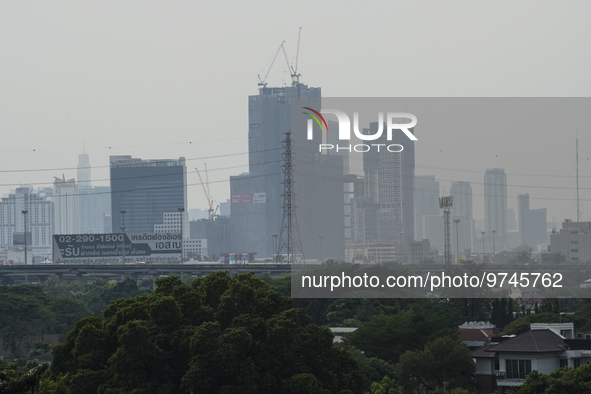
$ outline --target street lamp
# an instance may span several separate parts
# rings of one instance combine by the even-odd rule
[[[122,264],[124,264],[125,256],[125,233],[124,216],[126,212],[125,210],[121,210],[120,212],[122,216],[122,224],[121,228],[122,232]]]
[[[323,260],[322,245],[323,238],[323,235],[319,235],[320,245],[320,262],[324,261]]]
[[[27,216],[28,211],[26,210],[22,210],[22,212],[24,219],[24,234],[25,262],[25,267],[27,264]],[[27,272],[25,268],[25,283],[29,283],[28,282]]]
[[[493,263],[495,260],[495,238],[496,230],[492,230],[493,238]]]
[[[277,234],[273,233],[271,235],[272,239],[273,257],[274,263],[277,264],[277,260],[276,245]]]
[[[459,244],[458,227],[460,220],[461,219],[454,219],[454,223],[456,224],[456,249],[458,257],[458,262],[460,261]]]
[[[184,260],[183,240],[183,229],[184,225],[183,220],[183,213],[185,210],[185,208],[178,208],[178,210],[180,214],[180,218],[181,234],[181,240],[180,244],[181,248],[181,264],[183,264]]]
[[[482,236],[483,248],[483,258],[482,262],[484,263],[485,253],[485,237],[484,237],[486,233],[485,231],[481,231]]]

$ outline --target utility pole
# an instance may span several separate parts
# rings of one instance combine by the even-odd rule
[[[444,246],[445,254],[444,252],[445,260],[445,266],[448,267],[451,263],[451,244],[450,213],[452,206],[453,200],[453,196],[445,196],[440,198],[439,199],[440,209],[442,209],[444,213]]]
[[[495,258],[495,240],[496,230],[492,230],[493,238],[493,256],[492,261],[494,264]]]
[[[181,264],[185,263],[184,262],[184,258],[183,239],[183,229],[184,225],[183,218],[183,213],[185,210],[185,208],[178,208],[178,210],[180,214],[181,234],[181,239],[180,243],[181,249]]]
[[[483,247],[483,249],[482,256],[483,254],[482,261],[484,264],[485,252],[485,236],[486,232],[485,231],[481,231],[482,237]]]
[[[122,224],[121,228],[122,232],[122,264],[125,264],[125,230],[124,219],[126,211],[125,210],[121,210],[120,212],[122,216]]]
[[[459,241],[458,228],[458,224],[459,226],[460,219],[454,219],[454,223],[456,224],[456,251],[458,256],[457,261],[459,264],[460,260]]]
[[[22,210],[22,212],[24,219],[24,242],[25,262],[25,266],[27,265],[27,219],[27,215],[28,211],[26,210]],[[27,269],[25,268],[25,283],[28,283],[28,280]]]

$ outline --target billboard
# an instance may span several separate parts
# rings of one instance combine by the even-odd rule
[[[262,203],[266,203],[266,193],[243,193],[239,194],[231,194],[231,204],[243,204]]]
[[[122,250],[126,251],[124,261],[128,263],[145,262],[178,262],[181,258],[181,233],[118,233],[116,234],[87,234],[53,235],[53,263],[89,264],[100,263],[122,263]]]

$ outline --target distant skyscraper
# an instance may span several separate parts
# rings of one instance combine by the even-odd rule
[[[231,178],[231,239],[229,252],[256,252],[260,258],[271,257],[277,245],[272,234],[280,235],[283,211],[284,177],[282,169],[284,150],[281,143],[286,137],[285,133],[292,131],[293,161],[296,167],[293,173],[296,211],[304,255],[308,259],[333,257],[343,259],[345,250],[343,172],[343,157],[317,153],[320,140],[320,132],[311,140],[306,140],[306,121],[299,108],[295,115],[291,111],[291,106],[295,99],[304,106],[321,109],[321,90],[298,83],[293,86],[274,88],[261,87],[258,95],[249,96],[249,172]],[[292,117],[302,115],[302,123],[297,132],[292,129]],[[298,123],[300,118],[293,118]]]
[[[426,238],[426,234],[423,221],[423,216],[428,215],[438,215],[440,210],[438,201],[439,197],[439,182],[435,181],[435,177],[431,175],[425,176],[415,176],[415,207],[415,233],[414,237],[417,241]]]
[[[415,159],[414,142],[409,140],[400,130],[393,133],[393,139],[390,143],[386,138],[385,133],[373,142],[385,144],[391,143],[403,145],[405,150],[394,154],[385,150],[373,150],[363,153],[364,171],[364,196],[355,203],[353,214],[357,215],[354,222],[359,223],[358,228],[373,229],[372,233],[366,232],[363,239],[358,238],[353,241],[359,243],[378,242],[382,243],[399,244],[405,243],[415,236],[414,226],[415,222],[414,201],[414,179]],[[378,122],[372,122],[369,130],[363,130],[368,134],[376,134],[378,129]]]
[[[533,210],[529,209],[529,194],[518,194],[518,207],[519,229],[521,244],[529,245],[531,247],[535,249],[538,244],[548,242],[547,228],[546,208]]]
[[[111,204],[110,187],[104,186],[99,186],[93,187],[91,177],[91,167],[88,154],[83,153],[78,156],[78,170],[79,214],[80,220],[79,229],[80,233],[86,234],[95,233],[105,233],[110,225]]]
[[[485,229],[487,239],[492,239],[492,230],[496,231],[495,235],[497,248],[496,251],[500,251],[505,247],[507,231],[507,179],[504,169],[494,168],[492,169],[487,169],[484,178],[485,219]]]
[[[474,230],[472,190],[470,182],[461,181],[459,182],[452,182],[450,193],[453,197],[452,215],[459,216],[464,215],[466,219],[459,218],[458,229],[459,244],[460,252],[462,252],[466,249],[473,249]],[[452,239],[455,239],[455,228],[452,228]],[[460,234],[462,233],[466,235],[463,238]],[[455,247],[453,248],[457,248],[457,242]]]
[[[76,234],[80,233],[79,189],[74,177],[70,179],[54,177],[53,191],[53,195],[52,199],[54,208],[54,234]]]
[[[27,233],[30,233],[30,239],[31,243],[27,245],[33,252],[42,255],[49,255],[51,252],[51,239],[53,232],[52,215],[53,217],[52,203],[49,198],[44,192],[34,189],[30,186],[21,186],[3,197],[0,201],[0,247],[5,248],[13,246],[14,235],[24,234],[24,221],[27,220]],[[26,215],[22,214],[24,210],[28,211]]]
[[[91,168],[89,159],[89,155],[85,153],[78,155],[78,164],[77,168],[78,186],[80,190],[82,190],[91,188]]]
[[[186,208],[187,204],[185,160],[182,156],[179,160],[144,160],[127,156],[110,156],[111,207],[113,232],[121,232],[121,210],[125,211],[125,232],[154,232],[154,225],[163,224],[163,213],[175,213],[180,208]],[[183,215],[186,221],[187,214]]]

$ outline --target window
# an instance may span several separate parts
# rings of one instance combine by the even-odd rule
[[[527,374],[531,372],[531,360],[506,360],[506,377],[509,379],[524,379]]]
[[[571,252],[578,252],[578,249],[571,249]]]
[[[580,367],[581,361],[580,359],[574,359],[574,368],[576,368]]]
[[[559,364],[560,368],[562,368],[568,366],[568,362],[567,359],[562,358],[559,360]]]
[[[497,357],[494,362],[494,368],[496,371],[500,370],[500,365],[499,360]]]
[[[573,244],[578,244],[578,241],[576,240],[574,240],[569,243]]]

